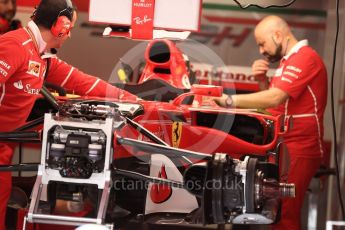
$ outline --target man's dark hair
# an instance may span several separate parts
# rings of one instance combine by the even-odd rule
[[[41,26],[45,28],[50,29],[56,21],[59,15],[60,16],[65,16],[71,20],[72,20],[73,16],[73,12],[75,11],[75,8],[71,0],[41,0],[41,1],[33,15],[33,21],[39,26]]]

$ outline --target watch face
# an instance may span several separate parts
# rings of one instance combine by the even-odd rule
[[[229,95],[226,100],[226,105],[227,107],[231,107],[233,102],[232,97]]]
[[[274,0],[233,0],[243,8],[246,8],[252,6],[261,7],[259,8],[277,7],[284,7],[289,5],[293,3],[295,1],[293,0],[282,0],[278,1]]]

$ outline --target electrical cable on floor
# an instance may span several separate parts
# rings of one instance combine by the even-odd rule
[[[334,81],[336,58],[337,47],[339,31],[339,0],[336,0],[336,32],[334,45],[333,58],[332,68],[331,79],[331,101],[332,119],[333,133],[334,153],[335,160],[336,174],[336,178],[337,190],[341,209],[342,215],[342,219],[345,220],[345,214],[344,205],[342,197],[340,180],[339,169],[338,155],[337,140],[337,135],[335,118],[334,93]]]

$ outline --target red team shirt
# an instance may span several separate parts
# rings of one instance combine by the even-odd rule
[[[37,26],[33,22],[29,22],[30,32],[28,27],[7,33],[0,38],[0,120],[1,122],[0,131],[12,131],[22,125],[23,125],[28,116],[39,93],[42,86],[47,64],[47,58],[51,58],[51,62],[47,81],[71,90],[73,89],[75,93],[82,95],[105,97],[124,99],[136,99],[135,96],[110,85],[99,79],[84,73],[62,61],[55,56],[49,55],[40,55],[31,34],[37,36],[41,39]]]
[[[306,39],[297,43],[289,53],[288,55],[284,56],[274,76],[270,87],[278,88],[288,93],[289,97],[287,101],[276,108],[269,110],[274,114],[283,114],[293,116],[292,128],[285,136],[283,141],[287,143],[290,153],[296,156],[307,157],[319,157],[323,155],[322,139],[323,137],[323,114],[326,106],[327,98],[327,72],[322,60],[319,56],[308,44]]]

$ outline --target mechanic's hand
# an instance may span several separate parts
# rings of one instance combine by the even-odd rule
[[[224,94],[220,97],[205,97],[204,95],[203,100],[203,104],[212,104],[210,103],[214,102],[218,105],[222,107],[227,107],[226,102],[226,100],[228,96],[227,94]]]
[[[266,81],[267,79],[267,78],[266,74],[269,69],[269,62],[267,60],[263,59],[259,59],[255,61],[254,62],[252,66],[252,74],[253,74],[256,81]]]
[[[205,107],[219,107],[219,105],[215,102],[214,98],[216,97],[206,96],[200,96],[198,101],[197,99],[197,102],[198,106]],[[197,94],[194,98],[194,99],[193,106],[195,101],[196,101],[196,98]]]

